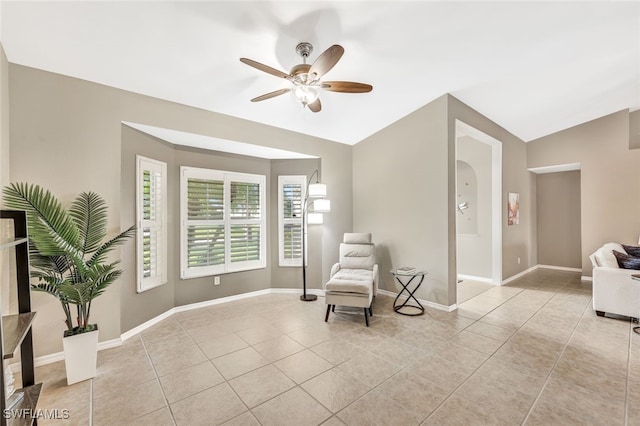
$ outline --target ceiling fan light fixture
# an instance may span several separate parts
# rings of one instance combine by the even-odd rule
[[[310,86],[305,84],[297,85],[293,92],[297,100],[305,106],[314,102],[318,99],[319,95],[318,87],[314,86]]]
[[[308,42],[301,42],[296,47],[296,53],[302,57],[303,63],[295,65],[288,74],[279,70],[247,58],[239,58],[243,63],[264,72],[286,80],[291,83],[290,88],[282,88],[251,99],[252,102],[263,101],[292,91],[296,100],[316,114],[321,111],[322,107],[319,97],[320,88],[331,92],[354,93],[366,93],[372,91],[372,86],[368,84],[345,81],[322,81],[323,76],[331,70],[344,54],[344,48],[339,45],[333,45],[323,52],[311,65],[307,64],[307,60],[314,47]]]

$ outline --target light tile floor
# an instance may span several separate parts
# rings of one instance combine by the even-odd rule
[[[597,318],[591,307],[591,286],[574,273],[538,270],[507,286],[496,287],[460,305],[460,310],[451,313],[430,309],[421,317],[406,317],[393,313],[391,297],[379,296],[375,301],[371,326],[366,328],[360,310],[336,312],[325,324],[323,299],[310,303],[301,303],[295,295],[267,295],[177,314],[119,346],[99,353],[97,378],[67,387],[62,362],[37,368],[36,379],[45,383],[39,409],[70,409],[69,421],[42,421],[38,424],[111,425],[343,425],[640,425],[640,335],[634,334],[629,319]]]

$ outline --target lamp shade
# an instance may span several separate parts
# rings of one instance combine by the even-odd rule
[[[308,195],[313,198],[324,197],[327,195],[326,185],[321,183],[316,183],[314,184],[310,184],[308,187]]]
[[[308,224],[323,224],[323,214],[321,213],[308,213]]]
[[[319,200],[314,200],[313,207],[314,205],[314,212],[322,213],[326,212],[330,212],[330,200],[326,199],[317,199]]]

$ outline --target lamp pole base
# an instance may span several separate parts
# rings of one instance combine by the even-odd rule
[[[300,298],[301,301],[313,301],[317,300],[317,295],[313,294],[308,294],[304,295],[301,295]]]

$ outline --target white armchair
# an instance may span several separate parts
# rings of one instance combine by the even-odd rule
[[[325,284],[327,309],[325,319],[327,323],[331,311],[335,311],[335,305],[364,308],[365,322],[369,327],[369,315],[372,315],[372,301],[378,290],[378,268],[375,257],[375,245],[371,243],[371,233],[345,233],[343,241],[340,245],[340,253],[339,262],[333,265],[330,276],[330,280]]]

